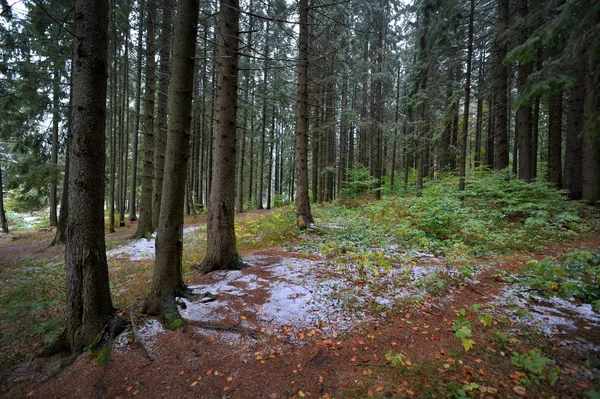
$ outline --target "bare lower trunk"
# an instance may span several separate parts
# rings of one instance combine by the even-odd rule
[[[299,57],[297,71],[298,73],[296,115],[296,168],[297,178],[296,201],[296,210],[297,224],[299,228],[304,229],[314,223],[309,202],[308,161],[308,0],[300,0],[299,4],[300,10],[299,43]]]
[[[217,50],[218,68],[218,77],[215,104],[215,130],[213,152],[213,168],[207,224],[207,245],[206,256],[199,268],[202,273],[206,273],[216,270],[240,269],[244,265],[237,251],[234,225],[235,183],[236,147],[237,84],[238,74],[238,27],[239,7],[238,0],[221,0],[220,15],[220,32]]]
[[[146,49],[146,79],[144,99],[145,116],[143,122],[143,132],[142,177],[141,208],[135,237],[143,237],[151,234],[154,230],[152,223],[153,178],[154,168],[153,164],[154,150],[154,119],[155,97],[155,72],[156,66],[154,44],[154,24],[156,20],[156,5],[155,0],[148,0]]]
[[[177,39],[174,43],[173,54],[173,74],[169,108],[170,117],[168,130],[166,158],[165,163],[170,166],[165,169],[162,200],[156,243],[156,257],[151,291],[145,302],[145,310],[150,313],[162,316],[165,326],[172,329],[184,327],[183,321],[179,315],[175,302],[175,297],[184,295],[186,291],[182,276],[183,227],[184,219],[184,203],[187,175],[193,84],[194,60],[199,3],[195,0],[180,1],[175,32]]]
[[[67,235],[66,260],[67,292],[67,317],[66,338],[71,350],[77,351],[95,342],[107,325],[114,312],[110,296],[104,232],[104,215],[103,202],[104,198],[105,144],[104,140],[106,107],[106,99],[108,4],[106,0],[77,0],[75,7],[75,48],[73,78],[73,112],[72,139],[70,149],[69,192],[69,209]]]

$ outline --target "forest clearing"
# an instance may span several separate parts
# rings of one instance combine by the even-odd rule
[[[294,398],[600,398],[600,2],[593,0],[0,0],[0,396],[10,398]]]
[[[206,225],[203,217],[188,218],[184,232],[184,279],[198,297],[180,300],[178,307],[188,327],[183,331],[165,330],[159,320],[140,313],[141,301],[150,288],[155,239],[130,239],[135,223],[106,236],[112,299],[126,321],[127,329],[110,344],[111,355],[91,351],[77,357],[72,365],[59,372],[60,363],[70,360],[66,354],[43,359],[34,357],[44,341],[49,342],[64,326],[64,259],[59,247],[47,248],[52,232],[15,233],[4,237],[0,245],[2,264],[2,395],[6,397],[97,397],[282,398],[495,397],[594,398],[600,391],[600,284],[600,214],[597,209],[564,200],[560,194],[544,185],[483,176],[478,187],[488,187],[488,193],[469,191],[461,203],[452,180],[428,183],[421,198],[411,195],[386,197],[378,202],[348,201],[315,207],[316,230],[302,231],[294,227],[294,210],[290,207],[245,213],[236,221],[239,250],[248,267],[237,271],[216,271],[203,276],[193,267],[203,258],[206,245]]]

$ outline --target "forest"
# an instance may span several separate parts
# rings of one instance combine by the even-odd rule
[[[0,0],[0,397],[162,397],[166,395],[195,398],[377,398],[600,397],[600,3],[594,0],[294,0]]]

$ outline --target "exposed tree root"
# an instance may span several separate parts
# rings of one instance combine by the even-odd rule
[[[220,325],[211,325],[201,324],[200,322],[188,320],[188,324],[197,328],[206,329],[216,330],[246,334],[253,338],[253,339],[258,340],[265,337],[264,335],[255,330],[245,328],[236,326]]]
[[[130,312],[130,320],[132,328],[134,340],[134,343],[138,343],[144,350],[146,356],[150,361],[154,361],[155,357],[146,345],[145,342],[138,332],[137,325],[135,319],[135,314],[134,309],[136,304],[135,303],[131,305]]]

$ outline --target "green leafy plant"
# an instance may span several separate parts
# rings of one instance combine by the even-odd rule
[[[511,361],[514,365],[525,370],[528,374],[530,378],[521,382],[534,381],[538,386],[541,380],[547,380],[552,387],[556,383],[560,369],[559,367],[554,368],[546,373],[547,367],[552,361],[552,360],[542,355],[541,350],[536,348],[524,353],[512,352]]]

